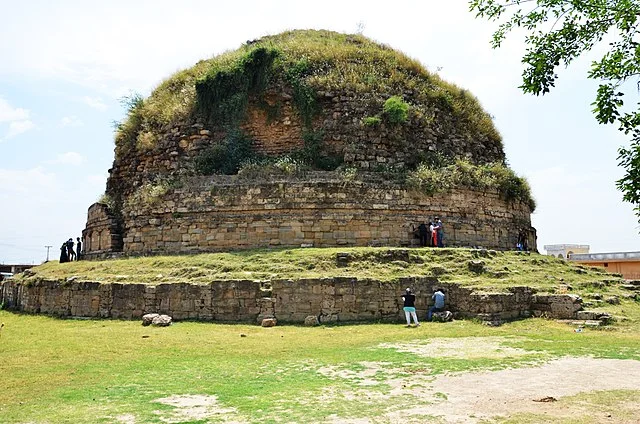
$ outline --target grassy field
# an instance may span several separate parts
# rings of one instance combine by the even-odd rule
[[[541,319],[529,319],[494,328],[470,321],[425,325],[410,330],[399,325],[380,324],[310,328],[289,326],[266,329],[255,326],[181,322],[167,328],[142,327],[138,322],[77,320],[60,320],[39,316],[26,316],[0,311],[0,320],[5,323],[0,340],[0,423],[59,423],[262,422],[394,422],[393,413],[421,403],[432,403],[448,398],[445,392],[431,393],[431,399],[416,389],[443,375],[472,371],[492,371],[517,367],[527,367],[564,356],[628,359],[640,361],[640,308],[637,303],[626,301],[616,308],[626,309],[630,319],[617,325],[613,331],[588,330],[576,334],[571,326]],[[601,411],[609,411],[622,422],[634,411],[628,403],[640,395],[640,390],[608,390],[561,399],[565,405],[580,404],[583,411],[569,420],[546,422],[598,423],[587,406],[591,403]],[[455,343],[442,351],[455,355],[420,355],[402,350],[401,346],[426,346],[430,343]],[[172,396],[184,400],[196,395],[208,400],[209,407],[192,410],[162,401]],[[503,422],[544,422],[543,417],[535,413],[523,413]],[[464,351],[480,344],[486,347],[478,351]],[[429,422],[429,416],[422,416],[420,420],[404,422]],[[587,387],[598,386],[597,382],[585,382]],[[432,422],[446,422],[434,417]]]
[[[257,280],[315,278],[341,276],[372,278],[383,281],[412,276],[437,276],[440,281],[456,283],[488,290],[517,286],[528,286],[551,292],[572,290],[589,292],[597,289],[616,290],[615,285],[623,281],[619,276],[605,272],[604,268],[588,267],[572,264],[560,259],[533,253],[528,255],[511,252],[494,252],[486,257],[479,257],[477,250],[457,248],[418,248],[408,249],[408,260],[389,260],[389,253],[399,249],[380,248],[299,248],[295,249],[283,249],[253,250],[183,256],[160,256],[100,261],[83,261],[60,264],[53,261],[31,269],[35,274],[26,279],[65,279],[72,276],[81,281],[89,281],[154,284],[179,282],[206,283],[216,280],[250,279]],[[484,262],[486,271],[480,274],[469,271],[469,261],[480,260]],[[348,253],[352,258],[347,267],[339,267],[335,259],[338,252]]]
[[[444,423],[456,413],[472,423],[529,423],[550,422],[592,424],[603,422],[633,423],[640,412],[637,400],[640,396],[640,303],[618,287],[623,280],[596,268],[579,267],[551,257],[510,252],[487,252],[485,257],[470,249],[409,249],[404,261],[388,248],[357,248],[349,249],[311,249],[261,250],[188,256],[171,256],[60,264],[51,262],[35,268],[27,280],[75,278],[88,281],[157,283],[176,282],[204,283],[214,280],[352,276],[390,280],[404,276],[436,275],[439,279],[491,291],[526,284],[545,292],[575,292],[590,300],[618,294],[620,305],[601,302],[601,306],[617,318],[613,326],[576,332],[573,325],[542,319],[527,319],[492,328],[475,321],[456,321],[444,324],[424,324],[418,328],[381,324],[308,327],[282,326],[265,329],[257,326],[180,322],[166,328],[142,327],[139,322],[108,320],[65,320],[0,311],[0,321],[6,323],[0,334],[0,423],[307,423]],[[559,398],[551,405],[532,403],[531,399],[541,398],[540,389]],[[499,385],[479,384],[472,379],[477,372],[500,381]],[[485,262],[486,271],[478,275],[469,270],[469,261]],[[349,267],[337,267],[336,253],[350,253]],[[573,377],[588,369],[583,381],[576,382],[553,370],[554,366]],[[535,389],[535,377],[543,374],[543,387]],[[519,387],[515,395],[504,392],[505,387]],[[512,408],[501,412],[496,402]],[[469,396],[486,403],[468,403]],[[478,390],[471,395],[460,390]]]

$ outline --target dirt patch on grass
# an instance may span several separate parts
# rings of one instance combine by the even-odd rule
[[[447,397],[432,404],[418,406],[410,410],[403,411],[399,414],[406,417],[425,415],[443,416],[447,422],[460,423],[478,423],[482,418],[501,417],[508,417],[514,414],[532,412],[549,414],[556,417],[580,414],[580,407],[553,402],[538,402],[543,398],[553,398],[557,400],[582,393],[617,390],[640,390],[640,361],[627,360],[584,358],[564,358],[550,362],[540,366],[497,371],[465,373],[453,376],[440,376],[429,385],[433,391],[442,393]]]
[[[404,371],[389,367],[389,363],[381,362],[360,362],[358,364],[360,369],[356,370],[348,369],[336,366],[328,366],[319,368],[317,371],[324,376],[332,378],[340,378],[350,380],[355,384],[359,386],[372,386],[380,384],[382,382],[387,382],[393,376]]]
[[[158,399],[153,401],[176,408],[167,416],[164,411],[158,411],[155,413],[161,415],[160,420],[168,423],[179,423],[187,421],[206,420],[216,417],[216,422],[228,424],[240,424],[246,422],[233,418],[237,412],[235,408],[225,408],[219,405],[218,401],[216,396],[202,395],[177,395]]]
[[[533,355],[538,354],[536,352],[510,347],[504,344],[510,341],[517,340],[513,338],[493,337],[467,337],[463,338],[444,338],[425,340],[416,340],[404,343],[383,344],[379,347],[395,349],[400,352],[412,353],[418,356],[436,358],[449,358],[472,359],[479,358],[496,359],[510,357]]]
[[[508,422],[528,422],[574,420],[581,416],[588,423],[605,422],[628,423],[630,416],[636,418],[640,412],[640,404],[627,405],[623,396],[617,399],[607,411],[588,402],[580,401],[580,397],[596,397],[616,391],[640,391],[640,361],[630,360],[602,359],[587,357],[568,357],[537,364],[495,371],[464,372],[435,376],[426,368],[405,367],[398,368],[384,362],[362,362],[347,368],[336,366],[319,368],[317,372],[335,379],[346,379],[352,383],[352,389],[340,390],[332,396],[367,404],[366,398],[386,407],[374,419],[356,419],[357,423],[401,422],[410,423],[433,422],[474,424],[512,419]],[[421,356],[459,359],[482,358],[496,359],[529,355],[538,362],[544,360],[535,352],[509,347],[503,344],[516,339],[493,337],[485,338],[474,337],[454,339],[439,339],[398,344],[385,344],[380,346]],[[345,421],[350,417],[331,417],[326,423]]]
[[[122,424],[135,424],[136,420],[135,421],[135,416],[131,414],[124,414],[116,417],[115,418],[117,423]]]
[[[339,395],[347,399],[371,397],[381,402],[413,398],[411,404],[400,409],[389,407],[386,413],[372,421],[361,419],[357,423],[376,422],[396,422],[419,423],[428,420],[445,423],[468,423],[472,424],[531,414],[556,419],[584,416],[590,419],[584,422],[602,422],[598,420],[591,421],[594,411],[582,402],[562,401],[574,395],[619,390],[640,390],[640,361],[591,358],[587,357],[575,358],[556,359],[540,366],[492,371],[462,373],[434,377],[424,374],[414,374],[402,376],[393,375],[400,370],[387,370],[384,374],[389,378],[372,380],[355,390],[353,396]],[[366,381],[366,376],[380,375],[380,368],[385,363],[366,363],[364,369],[358,372],[349,370],[342,372],[322,370],[324,374],[355,381]],[[628,422],[622,417],[616,417],[616,408],[608,413],[596,411],[610,422]],[[383,394],[378,391],[367,393],[366,386],[373,383],[389,385],[389,389]],[[633,410],[640,412],[640,406],[634,405]],[[625,408],[625,416],[629,415],[629,408]],[[332,418],[329,423],[340,421]]]

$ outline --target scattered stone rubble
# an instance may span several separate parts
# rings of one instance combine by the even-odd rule
[[[172,318],[168,315],[153,313],[149,313],[151,314],[146,314],[142,316],[142,325],[147,326],[151,325],[153,326],[164,327],[168,326],[172,324]]]

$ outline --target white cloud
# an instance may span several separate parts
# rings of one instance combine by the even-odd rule
[[[4,139],[0,137],[0,142],[7,139],[14,137],[31,129],[35,126],[29,118],[29,110],[22,108],[15,108],[8,103],[7,101],[0,97],[0,125],[0,131],[4,132]],[[5,130],[1,129],[8,123]]]
[[[59,125],[62,127],[78,127],[83,125],[83,123],[77,116],[73,115],[74,116],[66,116],[61,119]]]
[[[14,137],[27,131],[31,129],[35,126],[32,121],[28,120],[23,120],[19,121],[14,121],[10,122],[8,130],[6,134],[5,133],[5,138],[8,139]]]
[[[59,186],[56,175],[50,172],[46,172],[43,167],[37,167],[27,170],[20,170],[0,169],[0,199],[16,199],[13,193],[22,193],[43,198],[37,194],[53,196],[59,191]]]
[[[58,154],[56,159],[48,161],[45,163],[53,164],[57,164],[77,166],[83,163],[85,159],[83,156],[76,152],[65,152],[67,153]]]
[[[103,102],[102,98],[95,98],[87,96],[82,97],[82,102],[83,102],[89,106],[96,109],[101,111],[105,111],[107,109],[107,105]]]
[[[13,108],[7,101],[0,97],[0,123],[7,122],[19,121],[24,120],[28,120],[29,116],[29,111],[25,109],[21,108]]]

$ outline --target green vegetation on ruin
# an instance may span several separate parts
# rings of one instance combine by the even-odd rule
[[[400,52],[361,36],[314,30],[297,30],[266,37],[246,43],[236,50],[227,52],[210,59],[201,61],[192,67],[178,72],[160,84],[148,98],[143,100],[134,96],[128,104],[128,114],[124,121],[117,126],[116,143],[119,152],[125,152],[129,148],[142,148],[153,142],[151,134],[164,126],[186,121],[201,112],[223,124],[235,123],[240,118],[248,96],[260,92],[271,78],[282,78],[293,88],[294,102],[304,122],[308,124],[316,109],[315,95],[320,92],[388,93],[392,96],[399,95],[406,89],[412,90],[413,94],[408,112],[410,117],[427,125],[433,120],[436,109],[452,115],[459,126],[470,134],[482,135],[499,144],[501,138],[494,126],[490,115],[485,112],[476,98],[467,91],[447,82],[425,69],[423,65]]]
[[[498,191],[503,199],[509,201],[521,201],[526,203],[533,213],[536,207],[536,203],[531,193],[530,187],[527,181],[505,165],[498,163],[478,165],[460,159],[445,166],[428,162],[421,162],[413,171],[408,171],[406,179],[408,186],[430,195],[446,191],[455,187],[467,188],[474,190],[493,190]]]
[[[133,149],[143,152],[154,148],[158,134],[170,125],[192,121],[196,117],[224,130],[227,137],[203,151],[194,161],[194,171],[201,175],[221,174],[234,175],[246,168],[244,175],[262,175],[280,164],[293,164],[300,169],[337,170],[342,164],[342,155],[328,152],[324,149],[322,128],[313,128],[312,120],[318,111],[317,93],[356,93],[362,96],[362,102],[379,102],[377,115],[362,117],[362,127],[376,127],[383,123],[392,127],[402,125],[409,120],[420,123],[425,128],[431,126],[438,113],[450,114],[454,119],[455,125],[474,138],[483,136],[501,147],[501,139],[490,117],[475,98],[466,91],[444,81],[404,54],[359,35],[349,35],[327,31],[299,30],[266,37],[246,43],[237,49],[203,61],[168,78],[146,100],[135,94],[124,99],[128,117],[116,125],[116,157],[123,156]],[[535,204],[527,182],[502,163],[478,165],[451,158],[446,162],[423,161],[424,152],[416,152],[415,161],[391,172],[397,173],[394,179],[430,195],[456,187],[499,191],[505,200],[523,201],[535,209]],[[304,148],[277,158],[264,157],[253,150],[253,141],[239,129],[250,97],[256,98],[260,107],[273,119],[278,115],[281,105],[270,105],[260,97],[266,87],[274,81],[291,89],[295,108],[305,126],[303,136]],[[406,90],[413,92],[411,98],[401,97]]]
[[[72,276],[78,281],[87,281],[154,284],[167,283],[184,283],[206,284],[212,281],[233,280],[259,280],[343,277],[371,278],[381,281],[390,281],[405,277],[435,276],[439,281],[477,288],[483,291],[503,291],[512,286],[529,286],[544,292],[572,292],[585,295],[602,290],[618,294],[622,293],[616,286],[624,281],[619,276],[608,273],[602,268],[577,265],[558,258],[532,253],[489,251],[461,248],[407,248],[409,261],[391,260],[389,253],[399,249],[363,247],[359,248],[317,248],[265,249],[191,255],[139,257],[101,261],[82,261],[60,264],[54,261],[32,268],[33,275],[24,278],[27,282],[42,279],[64,280]],[[347,267],[338,267],[335,255],[340,252],[348,253],[351,259]],[[484,261],[486,272],[478,273],[472,272],[469,268],[470,261]]]

